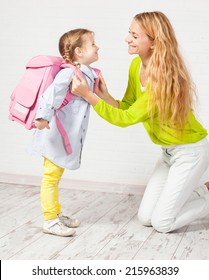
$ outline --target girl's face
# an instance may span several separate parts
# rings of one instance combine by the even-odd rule
[[[141,57],[148,57],[151,55],[153,46],[153,42],[150,38],[144,31],[136,20],[133,20],[130,27],[128,36],[127,36],[125,40],[128,44],[128,50],[129,54],[137,54]]]
[[[79,62],[87,66],[88,66],[92,63],[98,60],[98,51],[99,49],[95,43],[94,36],[93,34],[88,34],[84,35],[84,41],[80,50],[78,57],[78,62]]]

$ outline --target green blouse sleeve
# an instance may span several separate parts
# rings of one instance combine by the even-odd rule
[[[129,108],[136,100],[136,97],[134,93],[135,92],[133,88],[132,87],[130,80],[130,78],[129,76],[128,86],[127,86],[125,94],[122,100],[123,101],[117,100],[119,104],[119,108],[125,110]]]
[[[139,57],[135,59],[134,59],[131,64],[129,68],[128,83],[126,90],[126,91],[122,100],[123,101],[117,100],[119,104],[119,108],[125,110],[129,108],[135,102],[137,98],[137,93],[139,90],[139,69],[141,61]]]
[[[144,97],[142,97],[137,100],[127,109],[126,110],[114,107],[101,100],[94,106],[94,109],[97,113],[99,115],[104,119],[110,123],[114,125],[122,127],[126,127],[137,123],[146,121],[149,117],[148,115],[147,104],[147,95],[144,95]]]

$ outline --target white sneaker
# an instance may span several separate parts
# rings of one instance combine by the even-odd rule
[[[43,227],[43,232],[49,234],[58,235],[56,236],[61,236],[65,237],[72,236],[74,235],[76,231],[75,230],[70,228],[66,226],[61,222],[59,218],[55,218],[57,219],[45,221]]]
[[[61,212],[58,216],[61,222],[67,227],[71,228],[75,228],[79,226],[80,225],[80,221],[77,219],[73,219],[69,217],[64,215],[63,215]]]

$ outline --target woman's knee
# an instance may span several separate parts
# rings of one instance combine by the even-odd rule
[[[141,224],[145,226],[151,226],[151,220],[150,216],[146,213],[139,209],[138,214],[138,218]]]
[[[158,213],[156,208],[152,213],[149,209],[140,206],[138,212],[138,218],[141,224],[145,226],[151,226],[157,231],[162,233],[166,233],[172,231],[173,225],[176,219],[163,217],[163,213],[161,213],[161,211],[158,211]]]
[[[172,231],[172,227],[174,223],[174,220],[172,219],[164,219],[160,216],[158,216],[154,215],[151,220],[151,224],[156,231],[163,233],[167,233]]]
[[[143,226],[151,226],[157,231],[162,233],[166,233],[170,232],[173,224],[173,221],[169,220],[164,220],[159,217],[151,217],[147,215],[146,215],[140,211],[138,213],[138,218],[140,222]]]

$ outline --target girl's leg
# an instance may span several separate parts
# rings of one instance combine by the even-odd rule
[[[146,226],[151,226],[151,220],[153,213],[153,212],[161,194],[167,180],[168,173],[170,168],[168,164],[162,159],[160,159],[157,163],[154,170],[150,180],[149,181],[147,185],[140,205],[138,213],[138,217],[141,223]]]
[[[56,219],[57,215],[61,213],[61,206],[59,202],[58,185],[64,171],[64,169],[56,165],[50,161],[46,158],[44,158],[44,170],[42,182],[41,187],[41,204],[44,217],[45,220],[49,220]]]
[[[168,178],[154,210],[151,221],[153,227],[160,232],[170,232],[190,223],[195,220],[204,216],[209,213],[209,194],[205,192],[205,195],[197,196],[197,198],[191,200],[190,197],[198,184],[201,177],[207,168],[209,163],[209,153],[208,144],[200,145],[186,145],[179,147],[173,148],[169,150],[170,158],[166,155],[166,160],[169,161],[171,167],[168,174]]]

